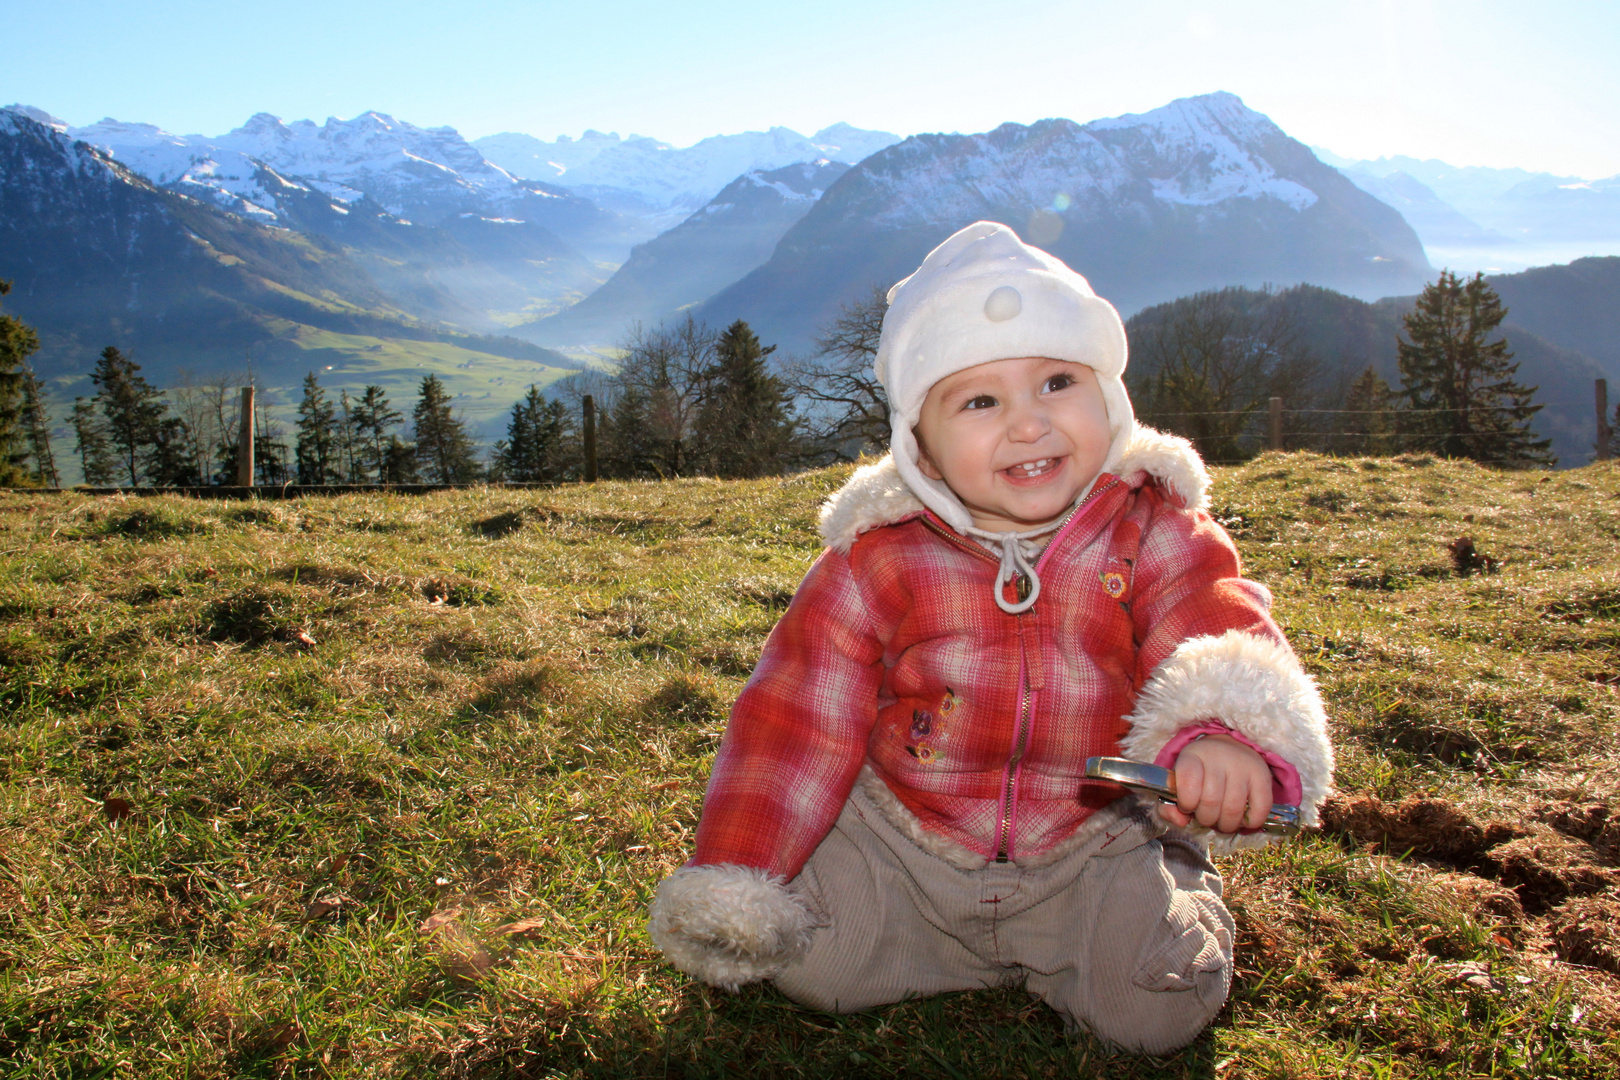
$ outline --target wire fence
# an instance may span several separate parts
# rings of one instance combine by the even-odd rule
[[[1465,449],[1466,453],[1452,453],[1485,465],[1520,467],[1536,463],[1535,455],[1505,456],[1478,453],[1513,430],[1513,425],[1492,425],[1481,430],[1436,430],[1433,421],[1466,416],[1471,413],[1499,416],[1513,413],[1513,405],[1485,405],[1421,408],[1280,408],[1280,399],[1272,398],[1269,409],[1260,405],[1242,409],[1192,411],[1143,408],[1138,415],[1139,420],[1193,441],[1209,465],[1238,465],[1266,450],[1310,451],[1339,456],[1392,456],[1427,453],[1447,457],[1445,451]],[[1607,422],[1605,387],[1599,387],[1596,402],[1599,417],[1592,446],[1596,459],[1606,458],[1612,430]],[[1536,402],[1536,409],[1572,410],[1590,407],[1586,402]]]

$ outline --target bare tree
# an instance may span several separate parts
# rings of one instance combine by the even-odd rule
[[[867,297],[846,305],[816,340],[817,352],[809,358],[793,358],[785,363],[782,378],[798,399],[810,447],[824,460],[852,460],[864,453],[880,451],[888,445],[890,436],[890,406],[873,368],[887,306],[886,291],[875,285]]]
[[[1283,398],[1285,408],[1299,409],[1312,402],[1322,366],[1301,342],[1284,307],[1268,303],[1270,295],[1236,288],[1196,294],[1138,313],[1127,326],[1132,345],[1131,394],[1138,417],[1146,423],[1189,437],[1207,461],[1228,462],[1245,459],[1258,449],[1262,438],[1260,421],[1272,396]]]
[[[617,378],[622,386],[635,389],[645,401],[646,421],[658,472],[669,477],[690,473],[694,425],[702,405],[707,379],[716,362],[717,334],[688,315],[673,327],[647,331],[637,324],[626,343]]]
[[[179,368],[174,387],[167,392],[172,409],[183,422],[189,455],[198,464],[200,484],[211,482],[211,464],[233,458],[239,433],[238,398],[239,388],[247,383],[249,377],[237,372],[222,372],[204,380],[188,369]]]

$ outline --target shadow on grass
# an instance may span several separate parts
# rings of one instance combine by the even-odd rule
[[[992,990],[930,997],[860,1014],[838,1015],[800,1009],[771,987],[750,987],[735,996],[690,984],[680,991],[674,1007],[659,1014],[643,1002],[628,1003],[609,1016],[588,1019],[561,1009],[555,1017],[534,1016],[530,1028],[470,1034],[460,1046],[411,1063],[425,1073],[448,1078],[569,1076],[582,1078],[679,1077],[845,1078],[870,1076],[967,1078],[1092,1077],[1206,1080],[1215,1076],[1215,1036],[1208,1031],[1180,1053],[1163,1058],[1143,1058],[1115,1051],[1086,1036],[1066,1034],[1058,1014],[1018,990]]]

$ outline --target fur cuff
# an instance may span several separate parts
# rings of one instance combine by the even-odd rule
[[[1139,695],[1135,710],[1126,720],[1132,726],[1120,745],[1125,756],[1150,762],[1177,732],[1189,725],[1215,718],[1296,767],[1302,787],[1301,822],[1316,825],[1318,806],[1331,791],[1334,761],[1322,702],[1314,682],[1288,647],[1272,640],[1234,630],[1221,635],[1188,639],[1156,668]],[[1219,851],[1262,845],[1272,838],[1265,834],[1233,837],[1209,833],[1212,848]]]
[[[733,991],[747,983],[772,978],[807,949],[816,924],[812,914],[788,889],[781,878],[758,868],[723,864],[683,867],[661,883],[649,910],[649,935],[674,966],[705,983]]]

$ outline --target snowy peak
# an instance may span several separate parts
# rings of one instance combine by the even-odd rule
[[[785,127],[708,137],[685,149],[643,135],[622,139],[592,131],[575,141],[564,136],[551,143],[509,133],[478,140],[475,145],[493,161],[517,175],[549,180],[611,207],[638,215],[648,215],[662,227],[672,226],[707,203],[738,176],[754,171],[768,171],[794,164],[828,160],[851,164],[900,140],[887,132],[864,131],[842,122],[821,130],[811,139]]]
[[[1300,211],[1316,203],[1318,193],[1296,180],[1279,175],[1272,157],[1280,146],[1292,141],[1267,117],[1247,108],[1236,95],[1220,92],[1176,101],[1145,114],[1132,114],[1087,124],[1084,130],[1122,155],[1129,168],[1150,178],[1157,200],[1203,207],[1235,199],[1274,198]]]
[[[65,131],[68,126],[66,122],[43,110],[33,106],[14,103],[1,109],[0,112],[8,112],[15,113],[28,118],[46,127],[61,132]]]
[[[853,164],[899,141],[899,137],[889,132],[858,129],[845,122],[840,122],[822,129],[812,136],[810,141],[821,148],[829,160]]]

